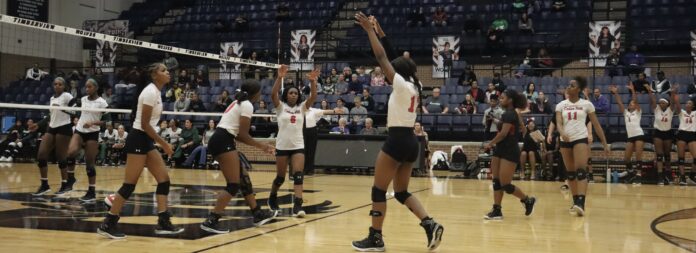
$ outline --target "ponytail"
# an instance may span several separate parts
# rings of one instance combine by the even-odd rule
[[[246,79],[243,83],[240,89],[237,89],[234,98],[239,102],[241,102],[249,100],[260,92],[261,88],[260,84],[256,80],[252,79]]]
[[[527,98],[521,93],[520,93],[515,90],[511,89],[508,89],[504,91],[504,93],[508,98],[512,100],[512,106],[517,109],[523,109],[527,107],[528,103]]]

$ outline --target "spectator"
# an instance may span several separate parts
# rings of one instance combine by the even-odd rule
[[[471,83],[471,89],[466,94],[471,96],[475,102],[480,103],[484,103],[486,99],[486,95],[484,91],[478,87],[478,83],[475,79]]]
[[[267,107],[266,101],[260,100],[257,108],[254,113],[257,114],[269,114],[270,112]]]
[[[504,47],[504,40],[503,31],[501,30],[497,30],[492,28],[488,30],[487,34],[486,51],[486,55],[491,56],[495,54],[496,53],[501,52],[503,55],[503,57],[506,57],[506,50]]]
[[[337,84],[335,86],[335,94],[337,95],[341,95],[348,94],[349,92],[349,83],[344,81],[342,78],[341,78]]]
[[[373,120],[370,118],[366,118],[365,121],[365,126],[360,132],[361,135],[377,135],[379,134],[377,129],[373,127]]]
[[[209,120],[208,125],[201,140],[201,144],[195,148],[193,150],[182,165],[184,167],[189,167],[193,166],[193,163],[196,157],[199,157],[198,163],[196,168],[201,169],[205,168],[207,159],[207,146],[212,136],[215,131],[215,120]]]
[[[177,112],[184,112],[189,111],[190,104],[190,100],[188,99],[184,96],[180,96],[178,100],[174,103],[174,111]]]
[[[323,87],[323,90],[325,94],[335,94],[335,86],[338,82],[340,78],[335,68],[332,68],[329,76],[327,77]]]
[[[70,82],[70,86],[67,91],[69,93],[74,97],[72,98],[77,98],[78,100],[82,97],[81,92],[81,91],[78,86],[78,82],[75,80],[71,81]]]
[[[524,92],[523,93],[524,95],[527,99],[529,104],[534,103],[534,101],[536,101],[538,97],[538,92],[536,91],[535,84],[532,82],[530,82],[526,87]]]
[[[92,77],[92,79],[94,79],[100,87],[108,87],[110,86],[106,78],[105,77],[101,68],[95,68],[95,73]]]
[[[106,123],[106,130],[100,135],[102,135],[99,141],[100,151],[98,157],[98,164],[101,164],[103,166],[111,165],[109,160],[105,158],[107,154],[115,143],[116,141],[116,135],[117,131],[116,131],[111,123]]]
[[[179,162],[185,154],[190,154],[195,148],[199,146],[201,142],[198,130],[197,128],[193,127],[193,123],[190,119],[186,119],[184,129],[181,130],[179,145],[176,147],[174,155],[172,157],[174,161]]]
[[[621,59],[616,48],[612,48],[611,50],[610,48],[610,55],[606,58],[605,75],[612,77],[616,76],[620,76],[624,75],[622,70],[623,68],[622,64]]]
[[[236,17],[234,23],[234,30],[238,32],[245,32],[249,31],[249,27],[248,20],[246,16],[247,15],[240,15]]]
[[[288,3],[284,2],[281,2],[278,6],[276,12],[276,20],[279,21],[285,21],[290,20],[290,10],[288,6]]]
[[[359,79],[357,74],[353,74],[351,78],[351,80],[348,86],[348,92],[353,95],[359,94],[363,89],[363,86]]]
[[[495,73],[493,78],[491,81],[494,85],[496,90],[500,93],[504,92],[507,88],[507,87],[502,80],[501,77],[500,73]]]
[[[347,123],[347,121],[345,118],[341,118],[338,122],[338,126],[335,127],[331,129],[331,133],[335,133],[346,134],[346,135],[350,134],[350,130],[346,127]]]
[[[491,29],[495,31],[503,33],[507,32],[508,28],[508,21],[503,17],[498,16],[494,21],[492,21],[490,28]]]
[[[384,73],[382,72],[381,67],[377,66],[371,73],[371,80],[370,85],[373,86],[384,86],[386,85]]]
[[[432,27],[437,26],[447,26],[447,21],[448,19],[447,14],[444,9],[443,7],[437,7],[435,13],[434,11],[431,23]]]
[[[199,95],[197,93],[193,93],[192,97],[190,101],[189,108],[191,112],[206,112],[207,110],[205,107],[204,103],[199,99]]]
[[[490,99],[494,96],[497,97],[500,93],[501,92],[497,91],[495,86],[492,82],[488,84],[488,87],[485,94],[485,103],[490,103]]]
[[[458,114],[476,114],[477,112],[477,104],[476,102],[471,95],[472,94],[466,94],[465,99],[459,106],[459,107],[455,108],[455,112]]]
[[[351,81],[353,73],[350,67],[346,66],[343,70],[342,75],[340,78],[340,80],[342,80],[347,83],[348,83]]]
[[[653,80],[652,85],[652,91],[655,93],[663,95],[672,93],[671,92],[671,86],[670,82],[666,79],[665,74],[662,70],[661,70],[657,72],[657,80]]]
[[[210,83],[207,76],[206,77],[203,70],[198,70],[196,74],[193,82],[191,86],[194,90],[195,89],[198,87],[209,87],[210,85]]]
[[[520,17],[518,21],[518,27],[521,32],[524,32],[533,34],[534,32],[533,23],[532,18],[529,17],[527,13],[523,13]]]
[[[424,114],[433,113],[440,113],[445,114],[449,112],[449,109],[446,103],[446,101],[441,100],[440,94],[441,90],[438,88],[434,88],[433,91],[432,97],[428,98],[422,108]]]
[[[595,111],[599,113],[608,113],[609,111],[609,105],[610,107],[609,101],[606,97],[602,95],[599,88],[595,88],[593,94],[591,101],[594,107],[595,107]]]
[[[320,101],[320,106],[319,108],[323,111],[332,110],[329,105],[329,103],[326,99],[322,99],[321,103]],[[333,121],[334,116],[333,115],[323,114],[324,115],[320,117],[322,118],[320,121],[322,120],[329,124]]]
[[[625,73],[630,74],[636,74],[643,73],[644,71],[645,58],[642,54],[638,52],[637,46],[634,45],[630,47],[630,51],[624,55],[625,72]]]
[[[469,65],[465,69],[460,76],[458,81],[458,85],[463,86],[468,86],[475,80],[477,80],[477,77],[473,70],[473,66]]]
[[[361,98],[357,96],[355,97],[354,98],[354,106],[350,111],[352,118],[352,119],[351,123],[355,131],[353,131],[359,133],[361,128],[365,125],[365,120],[367,117],[368,112],[366,108],[362,106],[361,99]]]
[[[519,78],[520,77],[532,75],[532,49],[528,48],[526,51],[525,56],[522,61],[518,67],[516,71],[515,76]]]
[[[481,22],[476,18],[470,14],[467,14],[464,23],[464,31],[467,33],[473,33],[481,30]]]
[[[532,103],[530,105],[531,112],[534,114],[553,114],[554,112],[551,107],[544,93],[540,91],[538,94],[537,99]]]
[[[425,131],[420,122],[416,121],[414,124],[414,134],[418,137],[422,137],[424,140],[424,145],[425,152],[424,156],[426,160],[425,164],[430,164],[429,158],[430,158],[429,142],[428,133]]]
[[[26,80],[42,81],[40,80],[48,74],[48,73],[39,69],[38,65],[39,64],[35,63],[32,68],[28,69],[26,73]]]
[[[0,162],[12,162],[13,160],[19,152],[18,149],[21,149],[23,145],[21,141],[23,136],[22,136],[25,131],[26,127],[23,126],[21,120],[15,118],[15,123],[6,131],[9,133],[6,137],[0,144]]]
[[[638,79],[631,82],[628,84],[630,85],[632,84],[634,88],[636,93],[647,93],[650,88],[650,84],[647,80],[646,78],[646,74],[642,72],[641,71],[638,75]]]
[[[182,132],[182,128],[178,128],[178,121],[171,119],[168,124],[169,128],[165,131],[165,135],[169,138],[165,140],[174,147],[176,147],[179,142],[180,136]]]
[[[333,115],[331,122],[333,123],[337,123],[339,119],[345,118],[346,116],[349,112],[348,108],[345,107],[345,102],[343,99],[339,98],[336,102],[336,106],[334,109],[334,111],[336,115]]]
[[[104,90],[104,91],[101,96],[107,103],[110,107],[112,107],[113,97],[112,88],[107,86]]]
[[[357,71],[358,79],[360,83],[364,86],[369,86],[371,82],[371,76],[367,74],[364,66],[360,66]]]
[[[553,71],[554,63],[551,57],[545,48],[541,48],[539,51],[538,57],[538,67],[540,68],[539,72],[541,76],[547,75],[551,75]]]
[[[112,149],[112,159],[111,164],[117,166],[121,164],[125,161],[125,155],[123,151],[128,134],[125,130],[124,126],[119,124],[117,132],[114,138],[115,139],[111,149]]]
[[[414,8],[410,11],[407,22],[407,26],[410,27],[418,26],[419,27],[423,26],[423,25],[426,21],[425,15],[422,7],[417,8],[419,9]]]
[[[369,89],[365,88],[364,87],[362,94],[361,103],[364,108],[370,113],[374,113],[374,110],[375,102],[373,98],[370,93]]]
[[[565,0],[554,0],[552,4],[552,9],[555,11],[561,11],[565,9],[566,5]]]
[[[224,112],[229,105],[233,102],[229,95],[229,93],[227,90],[223,90],[221,96],[217,99],[214,111],[219,112]]]
[[[190,100],[193,98],[193,94],[197,93],[196,92],[196,88],[194,88],[189,84],[187,85],[185,85],[183,91],[183,96],[188,99]]]
[[[484,132],[485,140],[491,140],[497,134],[498,130],[498,126],[500,122],[502,115],[504,111],[498,106],[498,96],[491,96],[489,104],[489,108],[484,111],[484,115],[482,124],[483,124],[485,128]]]
[[[165,66],[166,66],[170,73],[174,73],[174,72],[177,68],[178,70],[179,64],[176,58],[169,53],[165,52],[163,62]]]
[[[182,86],[182,87],[186,85],[184,84],[188,84],[192,82],[191,78],[188,74],[187,70],[183,69],[179,72],[179,74],[176,81],[177,84]]]
[[[445,42],[443,46],[443,50],[438,52],[434,47],[433,52],[433,57],[438,58],[438,57],[442,59],[443,64],[445,73],[449,76],[449,71],[453,63],[453,60],[458,60],[458,55],[454,50],[450,48],[451,46],[449,42]]]

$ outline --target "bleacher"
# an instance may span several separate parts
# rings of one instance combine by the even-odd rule
[[[689,31],[696,28],[696,19],[693,18],[696,11],[696,6],[692,0],[630,0],[628,5],[629,9],[627,17],[632,29],[631,38],[637,45],[646,46],[651,49],[660,47],[663,49],[667,46],[671,47],[682,46],[687,46],[690,44]]]

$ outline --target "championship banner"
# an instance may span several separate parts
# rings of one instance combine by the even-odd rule
[[[243,42],[223,42],[219,44],[221,48],[220,50],[220,54],[229,57],[242,57],[243,52],[242,47],[243,49]],[[219,79],[241,79],[241,64],[236,64],[229,66],[225,61],[221,61],[220,75]]]
[[[444,78],[449,77],[450,68],[451,68],[454,61],[459,59],[459,52],[460,48],[459,44],[460,40],[458,36],[435,36],[433,39],[433,44],[432,48],[433,54],[433,63],[432,78]]]
[[[314,50],[316,31],[314,30],[292,30],[291,33],[291,59],[290,70],[314,70]]]
[[[696,75],[696,30],[694,30],[690,32],[691,44],[690,42],[691,47],[692,63],[693,70],[692,71],[692,75]]]
[[[621,21],[595,21],[589,23],[589,66],[604,67],[606,64],[606,59],[612,49],[619,49],[621,45],[620,38],[621,38],[622,26]]]
[[[84,43],[87,48],[93,48],[97,49],[93,53],[94,64],[96,68],[101,68],[103,72],[108,73],[114,72],[117,56],[121,54],[118,48],[119,48],[117,44],[103,40],[96,40],[96,45],[88,45],[91,43]],[[129,38],[133,37],[133,33],[129,31],[129,20],[106,20],[102,21],[96,20],[88,20],[83,22],[83,29],[87,31],[97,32],[114,36],[125,37]]]

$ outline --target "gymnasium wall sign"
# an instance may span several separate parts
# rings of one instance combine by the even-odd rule
[[[459,53],[460,47],[459,42],[460,40],[458,36],[435,36],[433,39],[433,44],[432,48],[433,56],[432,54],[433,65],[432,78],[444,78],[449,77],[449,73],[452,67],[453,61],[459,60]]]
[[[8,15],[37,21],[46,22],[48,21],[48,0],[7,0],[7,13]]]
[[[611,49],[619,50],[621,45],[620,41],[622,30],[622,25],[621,21],[594,21],[589,23],[589,66],[602,67],[606,66],[606,59],[610,54]]]
[[[220,53],[221,57],[232,58],[239,58],[243,57],[243,42],[220,42]],[[241,79],[241,64],[235,64],[228,66],[226,62],[221,60],[220,62],[221,66],[220,71],[220,75],[219,79]]]
[[[292,30],[291,33],[291,61],[290,70],[314,70],[314,54],[315,50],[314,47],[315,43],[316,31],[314,30]]]

